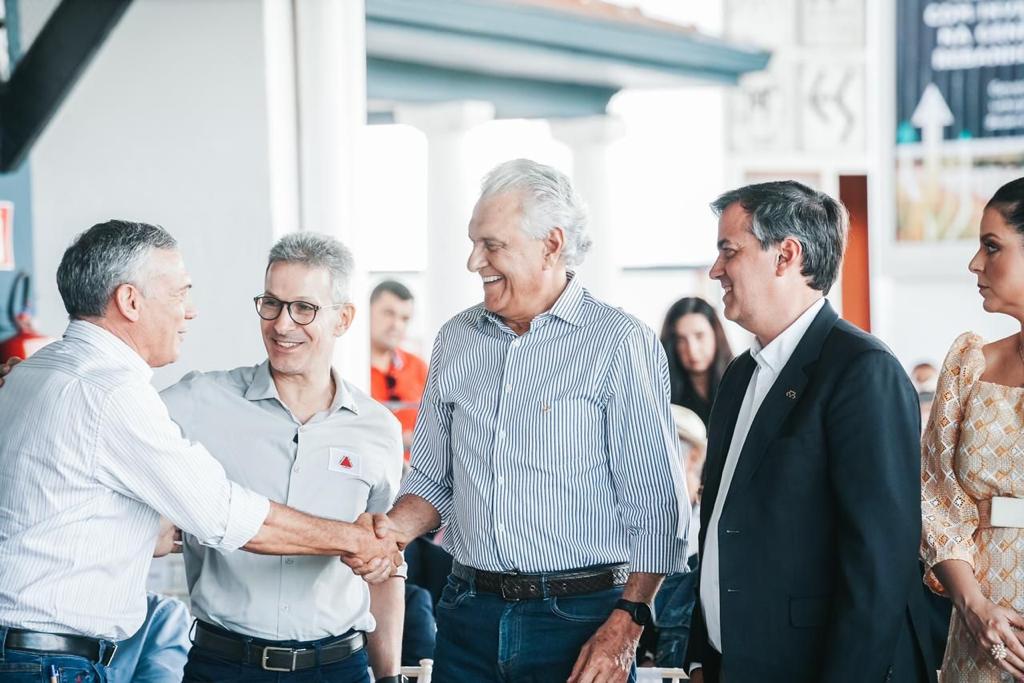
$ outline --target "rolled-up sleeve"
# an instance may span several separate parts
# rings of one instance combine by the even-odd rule
[[[436,509],[444,525],[449,520],[453,509],[453,490],[451,438],[452,406],[443,400],[440,385],[444,364],[443,330],[436,336],[425,388],[415,429],[411,451],[411,469],[406,475],[399,492],[399,498],[405,495],[415,495],[424,499]]]
[[[669,377],[666,357],[658,339],[650,330],[638,326],[625,337],[613,359],[607,389],[606,427],[610,466],[620,515],[629,532],[631,571],[665,574],[684,570],[686,562],[687,534],[690,513],[678,442],[669,407]]]
[[[149,385],[123,386],[110,395],[103,406],[95,470],[97,479],[117,492],[148,505],[203,544],[227,551],[242,547],[257,534],[269,512],[269,500],[229,480],[221,464],[200,444],[185,439],[156,392]]]

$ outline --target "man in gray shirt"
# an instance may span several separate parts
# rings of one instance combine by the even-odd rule
[[[353,262],[347,248],[328,236],[305,232],[286,236],[271,249],[264,291],[255,300],[268,359],[259,365],[219,372],[191,373],[161,393],[169,411],[188,439],[204,443],[221,462],[230,477],[270,498],[325,518],[352,521],[365,512],[386,512],[398,491],[402,464],[402,428],[390,412],[345,380],[330,366],[336,340],[347,330],[355,314],[347,292]],[[185,670],[185,681],[218,681],[230,679],[286,681],[319,674],[321,680],[336,683],[368,682],[367,664],[371,664],[378,682],[398,676],[405,592],[401,577],[388,577],[390,567],[375,575],[381,582],[369,586],[336,558],[256,556],[213,552],[186,535],[185,560],[193,612],[197,619],[195,639]]]

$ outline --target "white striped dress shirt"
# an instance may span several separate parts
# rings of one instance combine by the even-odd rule
[[[669,408],[669,377],[664,351],[653,331],[629,315],[595,299],[573,278],[550,311],[535,318],[526,334],[518,337],[501,319],[478,305],[447,321],[437,336],[412,448],[412,467],[399,493],[420,495],[435,507],[447,525],[443,544],[460,563],[487,571],[549,572],[628,561],[636,572],[669,573],[685,566],[689,508],[675,431]]]
[[[0,436],[0,626],[121,640],[133,634],[143,622],[147,609],[145,585],[161,514],[204,543],[228,551],[246,544],[259,530],[269,510],[269,500],[227,480],[223,467],[199,444],[185,441],[150,382],[152,371],[137,353],[115,336],[90,322],[72,321],[62,338],[21,363],[0,389],[0,412],[4,423]]]

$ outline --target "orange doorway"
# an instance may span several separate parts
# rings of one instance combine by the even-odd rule
[[[840,199],[848,209],[850,216],[850,222],[847,247],[842,269],[842,309],[844,318],[866,331],[870,332],[870,286],[867,175],[845,175],[839,177],[839,191]]]

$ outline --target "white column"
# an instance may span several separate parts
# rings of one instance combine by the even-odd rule
[[[616,225],[614,189],[611,182],[608,157],[610,146],[624,135],[624,126],[621,120],[613,116],[602,115],[572,119],[551,120],[550,125],[553,137],[569,147],[573,155],[573,184],[588,206],[593,246],[582,266],[577,268],[583,284],[600,298],[616,304],[616,284],[620,270],[615,248]]]
[[[468,272],[466,265],[470,250],[466,229],[479,193],[480,178],[469,163],[467,137],[471,129],[494,118],[494,107],[490,102],[461,101],[427,105],[404,105],[395,109],[396,122],[413,126],[425,134],[428,142],[428,209],[427,269],[425,274],[426,298],[423,304],[427,338],[432,340],[440,326],[454,314],[482,300],[482,288],[478,277]]]
[[[294,0],[292,4],[295,26],[296,84],[298,105],[299,209],[302,229],[327,233],[337,237],[352,250],[357,264],[351,285],[357,313],[353,326],[338,345],[334,362],[345,378],[360,387],[369,387],[369,344],[367,275],[360,262],[364,254],[361,231],[357,224],[355,178],[359,168],[357,153],[359,131],[366,123],[365,13],[363,0]]]

